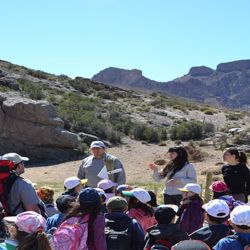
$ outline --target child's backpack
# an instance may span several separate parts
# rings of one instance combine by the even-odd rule
[[[88,216],[83,217],[85,218],[79,217],[72,217],[64,221],[56,230],[53,235],[51,239],[51,243],[52,249],[57,250],[88,250],[87,242],[88,236]]]
[[[14,162],[7,160],[0,160],[0,201],[5,212],[5,215],[13,215],[14,211],[10,211],[8,204],[8,200],[9,194],[14,183],[19,176],[17,176],[14,172],[13,174],[14,166],[15,166]],[[12,210],[16,210],[19,206],[18,204],[18,207]]]
[[[133,223],[132,219],[128,217],[121,220],[113,220],[106,218],[105,221],[105,232],[107,247],[110,250],[132,250],[137,249],[135,245],[134,246],[135,243],[133,239],[134,235],[133,234]]]
[[[161,235],[161,230],[157,229],[151,229],[148,234],[148,237],[145,246],[144,250],[156,250],[171,249],[172,245],[172,244],[169,240],[162,236]]]

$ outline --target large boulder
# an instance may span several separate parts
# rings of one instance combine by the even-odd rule
[[[68,131],[64,130],[64,122],[58,117],[54,107],[45,101],[36,101],[22,97],[17,94],[11,93],[0,93],[0,155],[9,152],[15,152],[23,154],[29,157],[33,161],[45,163],[52,161],[60,162],[75,159],[77,156],[77,150],[79,143],[77,135]]]

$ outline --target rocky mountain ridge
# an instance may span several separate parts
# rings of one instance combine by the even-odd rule
[[[143,76],[142,71],[134,69],[132,70],[126,70],[112,67],[105,69],[93,76],[92,80],[121,87],[127,87],[131,89],[141,89],[153,91],[157,91],[191,99],[209,104],[233,108],[250,108],[250,101],[249,97],[250,89],[250,60],[240,60],[231,62],[219,64],[215,70],[205,66],[192,67],[189,71],[188,74],[168,82],[157,82]]]

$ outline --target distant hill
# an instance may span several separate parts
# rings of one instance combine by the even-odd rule
[[[110,67],[101,71],[97,74],[93,76],[92,80],[121,87],[136,89],[141,89],[153,91],[159,91],[170,94],[191,99],[209,104],[233,108],[250,108],[250,100],[249,96],[250,90],[250,60],[241,60],[237,61],[218,64],[216,70],[204,66],[192,67],[186,75],[171,81],[165,82],[160,82],[154,81],[143,76],[142,71],[136,69],[128,70]]]

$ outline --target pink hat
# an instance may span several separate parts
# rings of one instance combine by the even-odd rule
[[[219,193],[228,191],[228,188],[225,182],[221,181],[216,181],[212,183],[209,188],[213,191]]]
[[[4,220],[10,222],[14,222],[20,231],[23,231],[30,234],[33,233],[40,231],[45,231],[46,225],[46,220],[39,214],[35,212],[31,211],[28,211],[21,213],[16,216],[4,217]]]
[[[97,185],[97,188],[99,188],[103,190],[106,190],[116,186],[118,186],[118,184],[111,181],[112,180],[107,180],[105,179],[100,181],[99,181]]]

